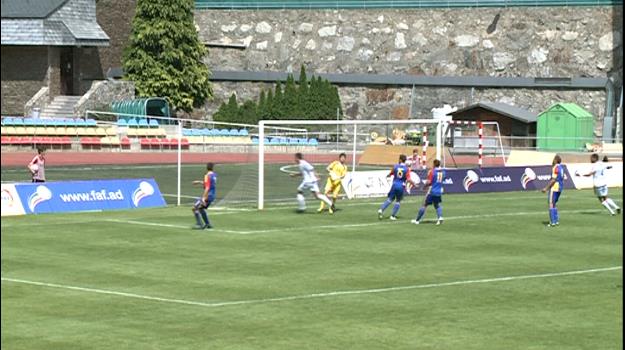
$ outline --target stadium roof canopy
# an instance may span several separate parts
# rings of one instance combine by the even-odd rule
[[[66,46],[109,46],[109,38],[96,21],[96,7],[95,0],[1,0],[1,45]]]
[[[526,123],[535,123],[537,120],[537,115],[531,111],[527,110],[514,106],[505,103],[495,102],[479,102],[463,108],[450,113],[449,114],[453,116],[458,115],[462,113],[473,109],[480,108],[485,109],[498,114],[503,115],[516,120]]]

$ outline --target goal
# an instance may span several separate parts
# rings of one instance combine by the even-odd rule
[[[430,164],[434,158],[442,160],[445,156],[443,150],[443,126],[448,119],[411,119],[406,120],[261,120],[258,125],[258,138],[254,141],[258,146],[258,195],[257,209],[265,209],[268,203],[277,204],[284,202],[292,203],[295,196],[295,190],[299,182],[287,175],[299,174],[294,157],[295,153],[302,153],[304,158],[315,167],[316,173],[320,175],[319,183],[320,189],[323,193],[327,173],[325,169],[330,162],[337,159],[342,152],[346,155],[350,178],[360,171],[388,170],[391,165],[397,162],[399,153],[410,156],[414,153],[419,154],[419,163],[410,165],[421,168],[426,164]],[[354,193],[353,182],[343,180],[343,186],[347,193]],[[283,130],[277,133],[270,128],[304,129],[297,134]]]

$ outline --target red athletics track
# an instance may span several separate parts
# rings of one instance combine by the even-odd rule
[[[48,166],[65,165],[89,165],[108,164],[112,165],[133,164],[175,164],[177,160],[177,153],[173,152],[68,152],[57,152],[53,151],[46,154],[46,159]],[[193,153],[183,152],[182,157],[182,163],[189,164],[194,164],[210,162],[219,163],[257,163],[257,153]],[[29,163],[34,156],[36,152],[5,152],[0,155],[2,167],[23,166]],[[293,161],[293,154],[277,154],[267,153],[264,160],[269,163],[289,163]],[[475,167],[477,162],[477,156],[456,156],[454,159],[459,166],[465,165]],[[314,154],[314,162],[330,162],[336,159],[337,154]],[[504,166],[503,161],[500,157],[492,158],[484,158],[484,166]],[[448,165],[452,164],[448,158]],[[350,158],[347,163],[352,163]]]
[[[134,152],[130,153],[102,152],[51,152],[46,153],[46,163],[48,166],[65,165],[86,165],[109,164],[115,165],[126,164],[173,164],[177,163],[177,153],[173,152]],[[184,152],[181,159],[182,163],[193,164],[210,162],[219,163],[257,163],[258,156],[254,153],[190,153]],[[24,166],[30,162],[37,152],[6,152],[1,154],[1,166]],[[264,160],[269,163],[289,163],[293,161],[293,154],[275,154],[267,153]],[[338,157],[336,154],[314,154],[315,162],[330,162]]]

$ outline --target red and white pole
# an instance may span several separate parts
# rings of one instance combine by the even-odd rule
[[[478,164],[480,168],[482,167],[483,163],[483,126],[482,121],[478,122],[478,149]]]
[[[428,138],[428,134],[427,127],[423,127],[423,136],[422,141],[423,139],[422,158],[421,156],[422,169],[426,169],[427,167],[427,156]]]

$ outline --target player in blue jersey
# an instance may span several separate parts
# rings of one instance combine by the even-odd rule
[[[400,208],[400,203],[403,198],[407,181],[410,181],[414,186],[415,182],[410,179],[410,170],[406,164],[406,156],[402,154],[399,157],[399,163],[395,165],[387,177],[393,176],[393,180],[391,188],[388,194],[388,198],[382,204],[378,211],[378,218],[383,220],[383,213],[394,200],[395,202],[390,219],[391,220],[397,220],[397,214]]]
[[[442,204],[443,184],[446,174],[446,170],[441,168],[440,160],[436,159],[433,162],[433,168],[429,172],[427,179],[424,184],[424,188],[428,188],[428,191],[422,206],[419,210],[417,217],[410,222],[418,225],[425,213],[427,206],[433,205],[436,210],[438,219],[436,225],[439,225],[443,223],[442,210],[441,202]]]
[[[208,229],[212,228],[206,210],[215,199],[216,189],[216,183],[217,177],[215,172],[213,171],[214,165],[213,163],[207,163],[206,167],[207,171],[202,181],[198,180],[193,182],[193,184],[198,184],[203,185],[204,189],[202,197],[198,198],[192,209],[196,220],[196,224],[195,229]]]
[[[551,227],[559,225],[559,218],[558,211],[556,205],[560,197],[563,190],[564,172],[564,168],[561,162],[561,157],[558,155],[556,155],[553,160],[552,165],[552,176],[550,181],[546,187],[542,189],[542,193],[548,193],[548,198],[550,222],[547,226]]]

